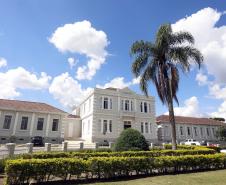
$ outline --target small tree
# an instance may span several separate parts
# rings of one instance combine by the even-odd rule
[[[149,146],[145,138],[139,131],[130,128],[125,130],[124,130],[120,135],[115,144],[114,149],[116,151],[120,151],[137,150],[149,150]]]
[[[225,142],[226,138],[226,127],[224,126],[221,127],[217,130],[216,135],[220,140],[224,140]]]

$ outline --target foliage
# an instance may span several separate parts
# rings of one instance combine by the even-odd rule
[[[176,149],[176,132],[174,115],[173,104],[174,99],[178,104],[177,93],[179,85],[179,81],[180,77],[179,69],[182,69],[182,72],[189,72],[191,64],[190,63],[192,60],[200,66],[203,60],[203,57],[199,50],[193,47],[194,43],[194,38],[190,33],[186,32],[173,32],[170,24],[165,24],[161,25],[156,34],[155,41],[153,42],[143,41],[143,40],[134,42],[131,48],[131,53],[134,58],[134,61],[132,65],[132,72],[136,77],[140,76],[140,87],[144,94],[148,96],[148,83],[151,82],[155,85],[158,95],[163,104],[167,104],[169,111],[169,120],[172,125],[172,137],[173,149]]]
[[[226,127],[224,126],[220,127],[216,132],[216,136],[221,140],[224,140],[225,142],[226,138]]]
[[[225,122],[225,118],[217,117],[213,117],[215,118],[209,118],[211,119],[223,122]]]
[[[114,150],[117,151],[140,150],[149,150],[149,146],[144,136],[138,131],[134,129],[129,128],[129,129],[124,130],[120,135],[116,141],[115,145],[114,146]]]
[[[195,149],[191,150],[186,149],[185,151],[184,149],[178,150],[163,150],[143,151],[133,151],[113,152],[45,152],[30,154],[24,154],[20,155],[21,160],[22,159],[39,159],[58,158],[80,158],[87,159],[91,157],[139,157],[143,156],[148,157],[169,156],[175,156],[188,155],[207,154],[214,154],[215,150],[205,148],[205,147]]]
[[[5,161],[7,160],[4,159],[0,159],[0,174],[4,172],[5,165]]]
[[[59,178],[63,180],[69,180],[72,175],[76,177],[77,179],[84,178],[84,174],[88,178],[109,178],[123,176],[128,176],[142,174],[146,174],[146,175],[155,173],[159,174],[164,173],[171,173],[201,170],[226,168],[226,156],[223,154],[212,154],[210,155],[196,155],[174,156],[164,156],[152,158],[146,157],[96,157],[90,158],[86,160],[76,158],[40,159],[24,159],[8,160],[6,163],[6,184],[18,184],[29,183],[32,181],[41,182],[45,181],[54,180],[54,178]]]

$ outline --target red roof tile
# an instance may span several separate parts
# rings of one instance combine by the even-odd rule
[[[226,125],[226,124],[220,121],[215,120],[207,118],[203,118],[189,117],[179,116],[175,116],[175,119],[176,123],[181,124],[186,124],[203,125]],[[169,116],[167,115],[161,115],[156,118],[156,120],[157,124],[164,123],[168,123],[169,121]]]
[[[57,113],[67,113],[57,108],[52,106],[45,103],[36,102],[22,101],[18,100],[14,100],[0,99],[0,109],[15,110],[34,112],[40,112]]]

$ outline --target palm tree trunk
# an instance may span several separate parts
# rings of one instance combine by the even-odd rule
[[[171,125],[172,141],[172,149],[175,150],[177,149],[176,136],[176,127],[174,113],[173,101],[172,88],[171,84],[171,80],[172,79],[168,80],[168,88],[169,92],[167,93],[169,93],[168,102],[169,118],[169,121]]]
[[[172,141],[172,149],[175,150],[177,149],[176,136],[176,127],[174,113],[173,104],[172,97],[170,101],[169,99],[168,105],[169,115],[169,121],[171,125]]]

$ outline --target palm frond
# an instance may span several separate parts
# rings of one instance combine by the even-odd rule
[[[194,44],[194,37],[188,32],[184,32],[180,31],[180,32],[173,33],[171,36],[171,44],[174,45],[186,43],[186,42],[190,44]]]

